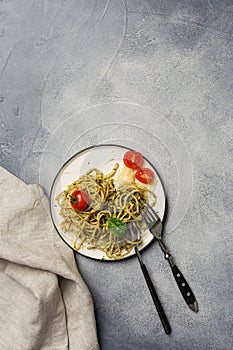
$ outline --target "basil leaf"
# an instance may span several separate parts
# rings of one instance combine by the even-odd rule
[[[113,218],[107,218],[108,222],[108,229],[116,236],[120,238],[122,238],[126,235],[127,229],[126,224],[124,223],[120,220],[116,218],[112,217]]]

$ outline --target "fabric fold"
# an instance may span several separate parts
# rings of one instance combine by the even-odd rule
[[[48,201],[41,188],[38,184],[32,185],[27,185],[0,166],[0,195],[1,201],[0,226],[0,348],[4,350],[62,350],[95,350],[99,349],[96,330],[96,325],[93,304],[90,293],[77,268],[72,250],[61,240],[54,228],[48,213]]]

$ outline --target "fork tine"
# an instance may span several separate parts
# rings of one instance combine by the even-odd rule
[[[154,221],[155,219],[154,214],[153,216],[153,212],[150,211],[148,207],[146,210],[147,217],[148,216],[150,220],[150,221]]]
[[[152,217],[154,220],[156,217],[156,220],[160,219],[159,215],[155,212],[155,210],[151,207],[149,203],[145,201],[145,207],[146,207],[148,212]]]
[[[148,226],[151,222],[151,220],[147,214],[147,213],[144,209],[142,213],[141,211],[141,215],[145,221]]]
[[[159,221],[160,221],[160,219],[158,215],[150,205],[148,202],[144,201],[144,205],[143,209],[141,213],[141,215],[149,228],[153,226],[153,225]]]

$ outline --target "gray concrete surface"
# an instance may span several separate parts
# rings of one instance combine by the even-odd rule
[[[0,165],[4,167],[28,183],[39,182],[49,192],[52,180],[60,166],[69,156],[90,145],[101,143],[117,143],[138,149],[152,161],[160,173],[166,189],[168,200],[168,218],[165,230],[166,242],[196,295],[200,309],[197,314],[193,313],[182,300],[166,262],[155,242],[142,253],[162,301],[173,329],[172,335],[168,337],[164,334],[135,257],[118,263],[98,262],[76,255],[77,264],[94,298],[100,343],[103,350],[228,350],[232,349],[232,201],[233,177],[232,68],[233,0],[169,0],[126,0],[71,0],[63,1],[1,0],[0,5]]]

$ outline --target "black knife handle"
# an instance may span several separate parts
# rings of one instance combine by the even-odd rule
[[[182,295],[184,299],[190,308],[191,307],[194,311],[198,311],[195,308],[195,304],[197,309],[197,304],[196,299],[189,285],[183,275],[180,271],[176,265],[171,265],[171,268],[175,279]],[[194,305],[192,308],[191,305]]]
[[[150,277],[147,269],[145,265],[143,263],[141,266],[143,274],[145,278],[147,285],[149,289],[155,306],[159,316],[164,329],[166,334],[171,334],[171,329],[170,325],[163,308],[158,296],[156,292],[153,284]]]
[[[150,277],[147,269],[145,265],[142,260],[141,256],[137,249],[135,249],[138,259],[140,263],[141,269],[142,271],[149,290],[153,300],[155,306],[159,316],[164,329],[166,334],[171,334],[171,329],[170,325],[163,308],[155,289]]]

